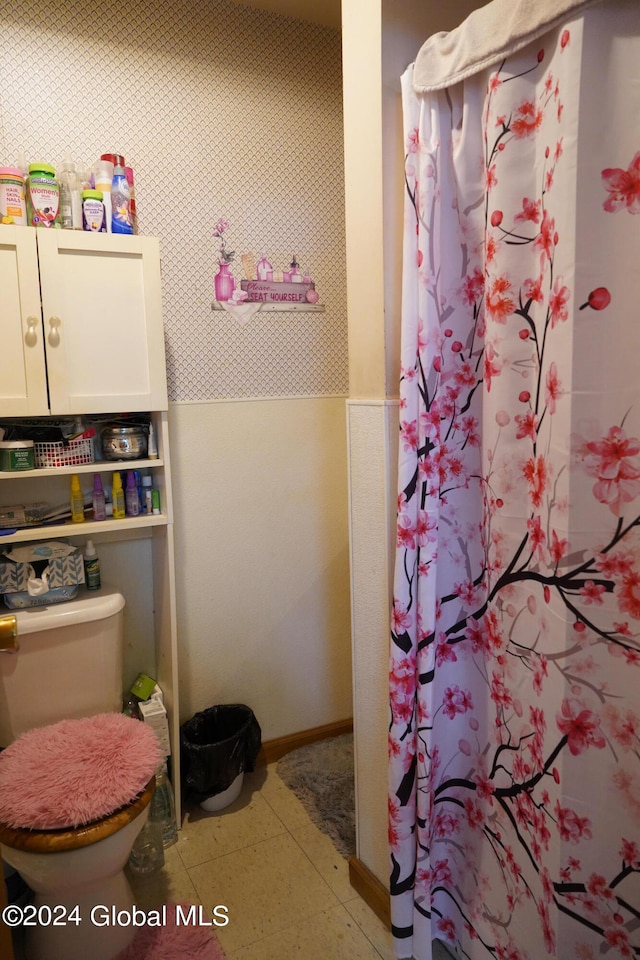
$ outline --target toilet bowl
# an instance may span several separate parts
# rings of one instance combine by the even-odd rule
[[[103,818],[75,829],[42,831],[10,827],[0,822],[0,851],[2,858],[19,873],[35,894],[33,908],[26,908],[24,916],[35,924],[25,927],[25,953],[28,960],[111,960],[131,943],[137,931],[130,921],[134,904],[134,897],[124,871],[131,849],[147,818],[155,781],[153,776],[145,788],[132,803]]]
[[[147,818],[156,778],[151,776],[161,759],[157,741],[148,726],[121,716],[124,598],[117,592],[105,587],[94,595],[45,608],[16,610],[19,651],[0,656],[0,746],[7,748],[0,756],[0,851],[3,859],[16,870],[35,893],[34,909],[26,908],[24,928],[27,960],[111,960],[132,941],[137,929],[116,919],[130,913],[135,901],[123,870],[135,840]],[[54,822],[57,829],[38,829],[52,824],[22,820],[22,808],[11,800],[18,781],[24,782],[22,763],[15,763],[24,740],[36,734],[42,739],[62,721],[79,724],[85,732],[98,720],[107,717],[130,723],[135,750],[101,758],[100,767],[110,772],[102,784],[100,812]],[[50,795],[45,775],[48,768],[58,774],[58,799],[66,768],[60,758],[46,752],[33,766],[33,802],[39,811],[40,798]],[[136,769],[133,790],[111,796],[113,768],[125,773],[138,746],[148,752],[149,739],[153,741],[154,761]],[[83,755],[106,749],[103,738],[92,733]],[[104,914],[98,917],[94,909],[101,906],[115,912],[116,922],[104,923]],[[72,749],[69,758],[69,777],[79,776]],[[78,796],[87,794],[90,807],[92,791],[78,790]]]

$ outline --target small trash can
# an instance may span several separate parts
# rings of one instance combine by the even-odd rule
[[[181,726],[181,753],[182,785],[186,796],[195,799],[203,809],[213,812],[223,809],[234,801],[240,793],[245,771],[253,771],[261,743],[261,729],[252,710],[244,704],[231,704],[214,706],[197,713]]]

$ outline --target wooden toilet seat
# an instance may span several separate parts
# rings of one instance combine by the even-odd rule
[[[38,853],[53,853],[67,851],[91,845],[117,832],[137,817],[150,803],[155,787],[155,774],[150,779],[142,792],[129,804],[98,820],[71,829],[36,830],[25,828],[14,828],[0,822],[0,843],[13,849]]]

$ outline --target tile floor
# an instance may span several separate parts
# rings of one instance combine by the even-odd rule
[[[139,906],[148,910],[170,900],[201,904],[208,920],[214,905],[226,905],[230,922],[215,931],[229,960],[362,960],[393,960],[390,933],[349,884],[347,861],[336,850],[331,840],[312,823],[302,805],[277,775],[275,763],[246,775],[240,798],[224,811],[208,815],[196,805],[187,807],[178,842],[165,850],[165,868],[148,878],[130,877]],[[437,944],[433,960],[448,960],[449,953]]]

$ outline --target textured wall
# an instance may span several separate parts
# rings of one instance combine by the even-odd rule
[[[161,0],[146,0],[126,7],[89,0],[67,0],[63,2],[18,0],[0,12],[0,163],[15,163],[20,146],[26,150],[28,159],[59,163],[68,148],[75,158],[91,163],[104,151],[121,151],[135,171],[140,233],[160,236],[163,262],[163,288],[170,398],[178,402],[219,398],[344,394],[347,390],[347,367],[340,31],[219,0],[168,4]],[[232,221],[228,239],[237,251],[267,252],[279,269],[288,264],[294,254],[315,280],[326,314],[264,313],[242,328],[225,312],[211,313],[217,244],[210,233],[220,215]],[[242,276],[239,260],[234,268],[238,280]]]

